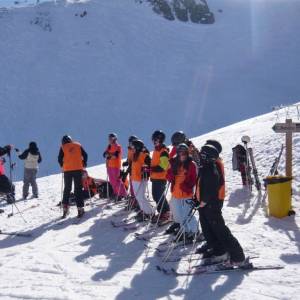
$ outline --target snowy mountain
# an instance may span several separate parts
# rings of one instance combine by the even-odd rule
[[[270,111],[272,106],[297,101],[300,93],[298,81],[300,74],[299,64],[300,40],[299,1],[267,0],[211,0],[207,1],[143,0],[39,1],[40,5],[32,5],[37,1],[29,0],[0,0],[0,21],[0,117],[2,124],[0,135],[1,144],[11,143],[24,150],[30,140],[35,140],[39,143],[44,159],[40,175],[52,174],[59,171],[56,158],[62,134],[69,133],[83,144],[89,154],[89,165],[95,165],[102,161],[101,155],[106,143],[107,133],[113,131],[118,133],[124,147],[130,134],[135,133],[148,143],[153,130],[160,128],[165,130],[168,136],[177,129],[185,130],[189,136],[195,136],[256,115]],[[19,177],[23,169],[20,163],[16,171]],[[200,11],[200,18],[194,13]]]
[[[0,218],[0,228],[4,231],[19,231],[31,233],[31,238],[12,237],[0,236],[0,295],[1,299],[85,299],[148,299],[260,299],[300,299],[299,276],[300,276],[299,185],[300,160],[299,156],[300,140],[298,135],[294,135],[294,187],[293,206],[296,212],[296,216],[279,219],[266,217],[260,203],[260,198],[255,190],[251,196],[242,189],[240,175],[231,170],[231,148],[239,142],[242,135],[250,135],[261,180],[267,174],[285,138],[281,135],[274,133],[271,129],[275,122],[284,121],[287,116],[298,119],[296,107],[292,107],[241,122],[204,135],[194,139],[195,144],[199,147],[209,138],[219,139],[224,147],[223,155],[227,180],[227,194],[224,210],[224,216],[228,224],[243,246],[247,255],[254,257],[253,262],[258,265],[283,265],[284,269],[276,271],[269,271],[188,277],[180,277],[166,276],[155,269],[162,259],[154,255],[154,251],[145,249],[144,242],[135,239],[133,232],[126,232],[119,228],[113,228],[110,221],[122,218],[112,216],[122,208],[114,206],[109,210],[105,200],[92,199],[94,206],[87,206],[86,218],[78,225],[73,224],[76,211],[72,210],[70,219],[61,225],[54,223],[61,212],[55,205],[60,200],[61,180],[60,174],[39,179],[41,199],[17,203],[27,221],[25,224],[19,214],[7,219],[5,215],[11,212],[11,208],[3,205],[5,212]],[[104,164],[88,171],[96,177],[106,177]],[[152,238],[149,244],[152,248],[167,237]],[[183,269],[187,268],[188,262],[167,264]],[[281,174],[284,169],[284,159],[278,168]],[[21,183],[17,185],[19,195]]]

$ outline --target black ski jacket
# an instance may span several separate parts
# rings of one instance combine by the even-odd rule
[[[202,166],[199,170],[199,180],[198,184],[200,185],[200,198],[201,200],[209,205],[219,205],[220,201],[218,198],[220,188],[224,183],[224,178],[220,169],[216,163],[214,162],[210,162],[202,165]]]
[[[9,150],[8,146],[4,146],[6,147],[0,147],[0,156],[2,156],[10,152],[10,148]]]

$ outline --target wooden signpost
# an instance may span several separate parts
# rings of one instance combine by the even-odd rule
[[[291,177],[292,177],[292,155],[293,157],[292,148],[293,141],[292,137],[293,133],[300,133],[300,123],[294,123],[291,119],[287,119],[285,123],[276,123],[273,127],[272,129],[277,133],[285,133],[286,135],[286,176]]]

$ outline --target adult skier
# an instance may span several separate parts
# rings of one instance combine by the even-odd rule
[[[150,203],[150,199],[147,199],[146,194],[146,190],[150,173],[149,171],[150,169],[151,159],[149,153],[149,151],[145,148],[144,143],[140,140],[136,140],[132,142],[133,148],[133,156],[131,168],[131,178],[135,196],[138,202],[140,208],[140,212],[136,215],[136,220],[140,222],[150,219],[154,212],[152,207]]]
[[[120,176],[121,167],[122,153],[122,148],[120,144],[118,144],[117,139],[117,135],[114,133],[110,133],[108,137],[109,143],[108,147],[106,149],[103,154],[103,156],[106,160],[107,172],[109,179],[109,181],[113,189],[115,198],[116,201],[120,201],[121,199],[126,197],[127,193],[124,184],[121,179]]]
[[[24,160],[24,168],[23,189],[23,199],[26,199],[28,196],[29,188],[31,184],[32,190],[33,198],[38,198],[38,188],[36,180],[39,164],[42,160],[42,158],[37,145],[36,142],[30,142],[29,145],[28,149],[25,150],[22,154],[18,156],[21,160]]]
[[[184,228],[184,233],[181,238],[188,242],[192,242],[194,239],[198,231],[198,225],[195,216],[189,216],[192,208],[191,204],[194,192],[194,188],[196,183],[197,177],[197,167],[189,154],[189,147],[185,144],[181,144],[177,146],[177,155],[170,160],[170,166],[168,170],[167,177],[168,180],[171,184],[171,189],[172,197],[170,202],[170,206],[174,221],[180,224],[181,228],[185,227]]]
[[[221,170],[216,161],[219,159],[219,152],[214,146],[206,144],[202,147],[200,153],[202,166],[199,171],[197,186],[197,198],[200,203],[199,213],[200,215],[200,222],[203,234],[209,246],[203,254],[203,258],[211,258],[214,263],[229,261],[232,265],[241,266],[245,260],[245,256],[242,248],[237,239],[232,234],[229,228],[225,224],[222,214],[222,201],[220,201],[219,196],[220,189],[224,183],[225,180]]]
[[[76,199],[76,203],[78,211],[78,218],[82,217],[84,213],[84,202],[82,196],[82,173],[83,169],[87,166],[88,155],[83,148],[80,143],[73,141],[71,137],[66,134],[62,139],[62,144],[59,153],[58,157],[58,161],[64,173],[64,180],[63,205],[63,214],[62,218],[66,218],[69,212],[69,199],[72,187],[72,182],[74,182],[74,194]]]
[[[151,166],[151,174],[150,176],[152,184],[152,196],[157,205],[157,209],[158,215],[151,220],[156,223],[159,217],[159,222],[168,221],[170,217],[169,213],[170,209],[167,201],[165,195],[166,186],[167,182],[167,172],[169,164],[169,151],[164,142],[166,137],[164,132],[160,130],[156,130],[152,135],[152,141],[154,145],[154,150],[152,155]]]

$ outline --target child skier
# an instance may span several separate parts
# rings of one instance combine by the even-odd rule
[[[74,191],[78,213],[78,218],[81,218],[84,214],[84,202],[82,196],[82,173],[83,169],[87,166],[88,155],[83,148],[78,142],[73,141],[71,137],[66,134],[62,139],[62,145],[59,152],[58,161],[63,170],[64,174],[64,180],[63,205],[63,214],[62,218],[66,218],[69,212],[69,200],[72,187],[72,183],[74,180]]]
[[[179,144],[186,143],[187,139],[187,138],[184,132],[182,131],[176,131],[171,137],[172,149],[169,156],[170,158],[170,159],[176,156],[177,150],[178,149],[176,149]]]
[[[245,256],[243,250],[238,241],[232,234],[228,227],[225,224],[222,214],[222,199],[219,199],[220,190],[224,183],[224,176],[220,168],[217,163],[219,156],[218,150],[213,145],[204,145],[200,151],[202,167],[200,168],[197,186],[197,198],[200,203],[199,213],[200,215],[200,222],[203,234],[209,246],[203,254],[203,258],[211,258],[214,263],[229,261],[232,265],[240,266],[245,262]]]
[[[127,193],[123,183],[120,177],[121,166],[122,154],[122,149],[121,145],[118,144],[117,139],[117,135],[114,133],[110,133],[108,137],[109,143],[109,144],[105,151],[104,150],[103,156],[106,160],[107,171],[109,179],[109,181],[113,189],[116,201],[120,201],[121,199],[126,197]]]
[[[128,142],[128,146],[127,159],[122,165],[123,167],[127,167],[126,171],[125,171],[124,175],[127,179],[128,173],[129,175],[129,180],[130,194],[130,198],[128,203],[128,207],[131,208],[135,208],[137,207],[137,203],[135,197],[132,184],[131,173],[131,169],[133,157],[133,142],[139,139],[138,138],[138,137],[133,135],[129,137]]]
[[[131,176],[134,193],[140,207],[140,211],[136,217],[137,222],[141,222],[145,220],[150,219],[154,212],[152,207],[150,203],[150,199],[147,199],[145,195],[149,177],[151,160],[149,153],[149,151],[145,148],[144,144],[141,140],[137,140],[132,142],[133,148],[133,156],[131,170]]]
[[[195,216],[190,215],[193,208],[191,205],[192,200],[197,177],[197,169],[196,165],[189,154],[189,147],[185,144],[179,144],[177,147],[177,155],[170,160],[170,167],[167,174],[167,179],[171,184],[171,189],[172,197],[170,202],[170,206],[173,217],[175,222],[180,224],[181,228],[185,227],[184,228],[184,234],[180,237],[185,239],[188,243],[193,241],[198,231],[198,227],[197,222]]]
[[[169,151],[164,143],[166,135],[160,130],[156,130],[152,135],[152,141],[154,145],[154,150],[152,155],[151,166],[151,176],[150,176],[152,184],[152,196],[157,205],[158,216],[153,218],[152,221],[156,224],[158,217],[160,222],[168,221],[170,216],[169,212],[170,210],[168,203],[165,196],[166,185],[167,181],[166,177],[169,164]]]
[[[28,195],[30,184],[32,188],[32,197],[34,198],[38,198],[38,188],[36,180],[38,170],[39,166],[38,168],[39,163],[41,163],[42,159],[41,155],[37,146],[36,142],[30,142],[28,149],[27,149],[18,157],[22,160],[24,160],[24,168],[23,189],[23,199],[27,199]]]

